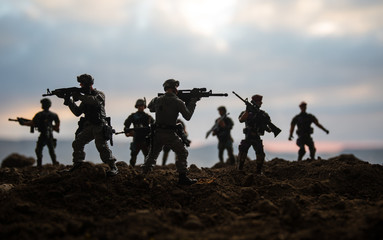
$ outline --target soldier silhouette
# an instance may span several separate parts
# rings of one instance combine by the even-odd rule
[[[307,106],[307,102],[301,102],[299,106],[301,110],[301,113],[295,116],[292,120],[290,129],[289,140],[291,141],[293,138],[293,133],[296,124],[297,128],[296,132],[298,136],[296,143],[299,147],[298,156],[298,161],[301,161],[306,152],[305,149],[305,145],[307,145],[309,149],[310,153],[310,158],[315,159],[316,148],[315,147],[314,142],[311,136],[313,133],[313,129],[310,125],[313,123],[328,134],[330,132],[320,124],[317,118],[313,115],[306,112]]]
[[[233,152],[233,140],[231,136],[231,129],[233,128],[234,124],[234,123],[231,118],[227,116],[227,112],[226,107],[222,106],[221,106],[216,110],[218,110],[220,117],[215,120],[215,126],[216,126],[212,132],[212,136],[217,136],[218,140],[218,156],[221,163],[223,163],[224,161],[223,153],[224,155],[224,150],[228,150],[227,151],[229,158],[228,163],[232,165],[236,164],[235,163],[235,158]]]
[[[37,159],[37,166],[40,167],[42,166],[43,148],[46,145],[48,148],[51,159],[54,166],[59,164],[56,158],[55,149],[57,141],[53,136],[53,131],[59,132],[60,122],[59,118],[57,114],[49,110],[52,104],[48,98],[44,98],[40,100],[42,107],[43,111],[37,113],[32,120],[28,121],[19,120],[20,125],[24,125],[29,126],[36,127],[40,133],[39,137],[37,142],[35,151]]]
[[[135,107],[137,110],[136,112],[131,114],[124,122],[124,127],[125,135],[128,137],[132,136],[133,140],[130,146],[131,154],[130,165],[134,167],[136,163],[137,156],[141,150],[145,157],[148,153],[149,149],[149,138],[148,138],[150,131],[150,125],[154,123],[153,117],[143,111],[146,107],[146,101],[143,99],[138,99],[136,102]],[[133,124],[134,130],[129,130],[131,124]]]
[[[143,169],[143,173],[146,174],[151,171],[156,162],[156,160],[164,145],[168,145],[175,153],[177,157],[176,163],[176,167],[179,174],[179,179],[178,183],[182,185],[190,185],[196,183],[197,181],[187,177],[187,160],[188,152],[182,140],[176,133],[177,128],[176,124],[179,113],[187,120],[190,120],[194,112],[198,98],[192,98],[186,106],[182,100],[177,97],[179,82],[173,79],[167,79],[163,85],[165,94],[155,98],[149,103],[148,107],[151,112],[155,112],[155,120],[156,118],[155,129],[151,135],[151,141],[149,153],[145,158],[145,162],[142,167]]]
[[[109,165],[110,169],[106,172],[110,176],[116,175],[118,171],[116,164],[115,165],[116,160],[111,151],[108,145],[106,132],[108,127],[105,109],[105,94],[97,89],[93,88],[94,80],[92,76],[87,74],[83,74],[77,77],[77,81],[79,82],[82,89],[82,93],[78,92],[73,93],[71,99],[66,99],[68,106],[75,116],[80,116],[84,113],[84,117],[81,117],[79,121],[79,127],[76,132],[75,139],[72,144],[73,150],[73,167],[69,170],[72,171],[80,167],[85,158],[84,146],[94,139],[96,147],[100,154],[100,157],[103,162]],[[78,99],[81,103],[78,105],[74,102]]]

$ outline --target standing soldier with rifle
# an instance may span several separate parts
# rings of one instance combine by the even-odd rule
[[[149,103],[148,107],[151,112],[155,112],[155,116],[156,122],[151,132],[151,141],[149,154],[146,156],[144,165],[142,166],[144,175],[151,171],[156,162],[156,160],[164,145],[168,145],[175,153],[177,157],[176,166],[179,175],[179,179],[178,183],[182,185],[191,185],[197,182],[195,179],[189,179],[187,176],[187,160],[188,152],[179,136],[176,133],[176,121],[180,112],[187,121],[190,120],[194,112],[196,106],[196,102],[199,101],[199,98],[191,98],[187,105],[177,97],[179,82],[173,79],[167,79],[163,85],[165,94],[155,98]]]
[[[47,145],[49,152],[53,165],[57,165],[59,164],[56,158],[55,149],[57,141],[53,136],[53,131],[59,132],[60,122],[58,115],[55,113],[48,110],[51,106],[51,102],[48,98],[44,98],[40,101],[42,106],[43,111],[37,113],[32,120],[29,120],[21,118],[17,118],[20,124],[21,125],[30,126],[31,130],[36,127],[40,133],[40,135],[37,142],[35,151],[37,159],[37,167],[42,167],[43,147]]]
[[[130,145],[131,155],[130,164],[133,168],[136,163],[137,156],[141,150],[145,157],[149,151],[149,141],[150,125],[154,123],[153,117],[143,111],[146,107],[146,103],[145,99],[139,99],[136,101],[135,108],[137,108],[137,112],[133,113],[125,120],[124,125],[124,132],[127,137],[133,136],[133,140]],[[129,129],[131,124],[133,124],[134,129]]]
[[[100,154],[101,159],[104,163],[108,164],[110,168],[106,173],[110,176],[116,175],[118,171],[116,164],[115,165],[116,160],[106,141],[111,140],[112,133],[112,129],[110,125],[110,118],[106,118],[105,105],[105,97],[104,93],[93,88],[94,80],[92,76],[87,74],[83,74],[77,77],[77,80],[80,84],[81,88],[77,91],[76,88],[60,89],[50,92],[48,90],[48,95],[56,95],[59,97],[64,98],[64,104],[67,105],[75,116],[85,115],[81,117],[78,123],[79,126],[75,134],[75,139],[72,144],[73,150],[73,167],[68,171],[72,171],[80,167],[85,158],[84,146],[94,139],[96,147]],[[77,100],[81,101],[80,106],[75,103]]]
[[[310,156],[311,159],[315,159],[315,153],[316,151],[313,139],[312,140],[311,134],[313,133],[313,129],[311,126],[312,122],[329,135],[329,131],[320,124],[317,118],[313,115],[306,112],[307,106],[307,102],[302,102],[299,106],[301,110],[301,113],[297,115],[292,119],[289,136],[289,140],[292,141],[294,129],[297,124],[297,130],[296,132],[298,136],[296,143],[299,147],[298,156],[298,161],[301,161],[305,153],[305,145],[309,146]]]
[[[260,109],[262,102],[263,96],[257,94],[252,96],[251,104],[247,100],[243,100],[240,96],[233,92],[236,96],[242,100],[246,105],[246,110],[241,113],[239,117],[239,122],[245,122],[245,130],[244,128],[245,139],[240,142],[239,149],[239,156],[238,169],[242,171],[244,164],[245,160],[247,157],[248,149],[252,146],[256,153],[256,174],[261,174],[265,158],[265,154],[262,140],[260,136],[263,136],[265,131],[269,132],[273,132],[275,137],[282,131],[271,123],[269,115],[264,111]]]
[[[228,163],[231,165],[235,165],[235,158],[233,152],[233,140],[231,136],[231,130],[233,127],[234,123],[231,118],[228,117],[227,109],[223,106],[219,106],[217,110],[218,110],[220,117],[216,119],[215,123],[211,129],[207,132],[206,137],[207,138],[211,132],[213,136],[217,136],[218,140],[218,146],[219,154],[218,154],[220,162],[223,163],[224,161],[223,155],[224,153],[225,148],[226,149],[228,153],[229,159]]]

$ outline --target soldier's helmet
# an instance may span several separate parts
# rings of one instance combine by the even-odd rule
[[[227,111],[225,107],[225,106],[221,106],[217,108],[218,111],[222,111],[225,115]]]
[[[253,95],[252,98],[251,102],[254,104],[254,103],[260,101],[258,102],[262,102],[263,96],[261,95],[255,94],[257,95]]]
[[[173,79],[169,79],[165,81],[163,85],[165,91],[169,88],[176,89],[179,85],[179,81]]]
[[[44,98],[40,101],[42,105],[43,110],[44,109],[48,109],[50,108],[52,103],[51,104],[51,100],[47,98]]]
[[[307,103],[303,101],[302,101],[299,106],[299,107],[303,107],[307,106]]]
[[[135,108],[138,108],[140,106],[144,106],[146,109],[146,101],[143,99],[138,99],[135,104]]]
[[[83,74],[79,76],[77,76],[77,80],[78,82],[83,84],[84,86],[89,87],[93,85],[94,84],[94,80],[92,76],[88,74]]]

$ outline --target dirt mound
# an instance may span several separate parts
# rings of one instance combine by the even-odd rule
[[[116,177],[107,177],[106,172],[108,168],[105,164],[85,163],[75,172],[63,172],[68,166],[44,165],[42,169],[30,167],[20,169],[12,168],[0,168],[0,239],[7,239],[335,239],[383,239],[383,166],[366,163],[350,155],[343,155],[327,160],[311,160],[299,162],[290,162],[279,158],[265,163],[264,175],[255,175],[255,161],[248,161],[241,173],[233,167],[225,165],[201,169],[194,165],[189,167],[189,176],[199,180],[197,184],[190,186],[177,186],[177,175],[174,164],[163,167],[158,165],[154,171],[145,176],[141,174],[138,167],[132,168],[124,162],[117,162],[120,172]]]
[[[3,168],[7,167],[11,168],[12,167],[19,168],[32,166],[35,162],[35,159],[30,157],[26,157],[26,156],[15,153],[14,153],[10,155],[3,160],[1,166]]]

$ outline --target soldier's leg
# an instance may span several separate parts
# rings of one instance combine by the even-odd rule
[[[91,126],[87,126],[76,136],[74,141],[72,142],[73,154],[72,153],[73,158],[73,162],[76,166],[85,160],[85,155],[86,155],[84,151],[84,146],[88,143],[94,139]]]
[[[136,163],[137,156],[139,152],[139,148],[137,148],[137,146],[136,142],[133,141],[130,145],[131,155],[130,161],[130,165],[134,167]]]
[[[162,162],[162,166],[165,166],[167,161],[168,156],[170,151],[170,147],[167,145],[166,144],[163,148],[163,153]]]
[[[298,154],[298,159],[296,160],[301,161],[306,152],[305,149],[304,139],[301,138],[303,137],[298,137],[297,141],[296,142],[297,146],[299,147]]]
[[[256,174],[261,174],[265,158],[265,154],[263,145],[263,141],[261,139],[257,139],[254,144],[253,147],[256,153]]]
[[[244,140],[243,139],[238,147],[239,150],[238,159],[237,169],[240,170],[242,170],[246,159],[247,157],[248,150],[250,146],[249,142],[245,139]]]
[[[110,167],[110,170],[106,173],[109,175],[115,175],[119,172],[115,163],[116,162],[116,158],[112,155],[112,151],[111,151],[107,142],[105,139],[103,131],[103,126],[93,126],[93,131],[95,142],[96,147],[99,152],[101,160],[105,163]]]
[[[233,153],[233,145],[232,141],[230,141],[227,143],[227,147],[226,148],[228,153],[229,159],[229,164],[231,165],[235,165],[235,157]]]
[[[162,136],[163,138],[163,133],[161,132],[156,132],[152,141],[152,144],[150,144],[149,151],[150,152],[146,155],[144,163],[142,166],[143,173],[145,174],[153,170],[154,165],[156,164],[156,160],[158,157],[161,151],[165,141],[163,141]]]
[[[310,157],[313,161],[315,158],[316,149],[312,138],[310,137],[307,142],[307,145],[309,149],[310,153]]]
[[[218,145],[218,151],[219,149],[218,153],[219,161],[222,163],[224,163],[224,158],[223,156],[225,148],[224,144],[220,141]]]
[[[52,162],[53,165],[57,165],[58,163],[56,158],[55,149],[55,145],[53,137],[52,137],[47,141],[47,145],[49,152]]]
[[[35,150],[37,161],[37,167],[41,167],[42,165],[42,156],[43,148],[45,144],[45,143],[44,139],[40,136],[37,141]]]
[[[175,134],[169,138],[169,145],[171,149],[175,152],[176,156],[176,167],[179,174],[178,184],[183,185],[191,185],[197,182],[197,180],[195,179],[191,179],[187,177],[187,162],[188,152],[183,143]]]
[[[178,172],[181,173],[187,173],[187,162],[188,152],[183,143],[175,134],[174,137],[172,135],[169,139],[169,145],[170,149],[174,151],[177,157],[176,158],[176,167]]]

